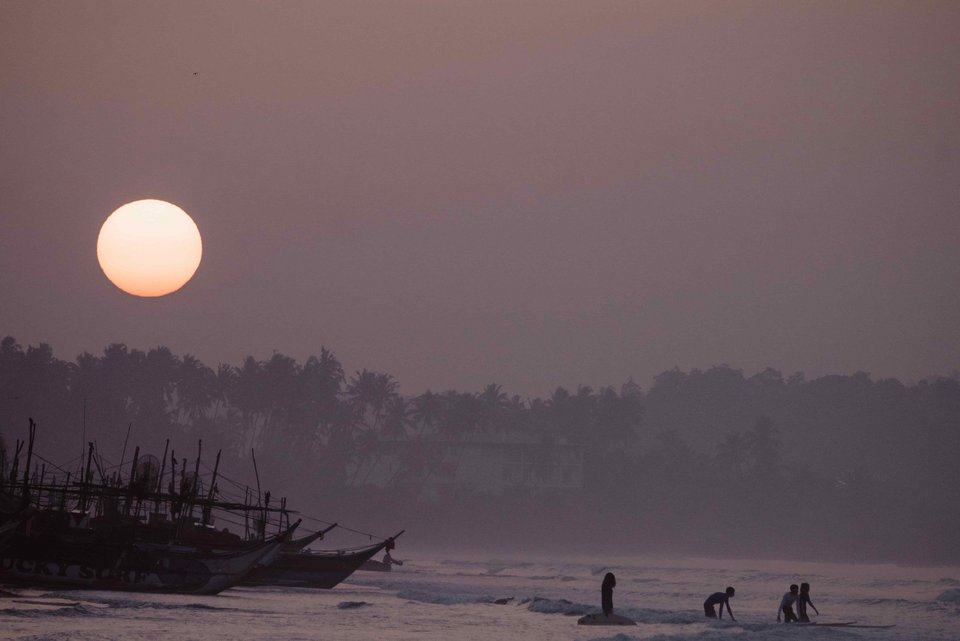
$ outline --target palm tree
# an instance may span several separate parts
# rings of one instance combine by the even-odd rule
[[[205,414],[209,410],[215,396],[215,386],[216,376],[212,370],[192,355],[186,354],[180,362],[176,387],[179,409],[179,423],[191,424]]]
[[[221,407],[228,405],[229,400],[233,395],[238,376],[237,371],[234,367],[222,363],[218,365],[213,381],[211,381],[211,395],[214,402],[214,406],[211,413],[213,420],[216,421],[220,414]]]
[[[444,404],[440,395],[429,390],[411,400],[409,414],[411,426],[415,429],[412,441],[403,451],[400,463],[400,469],[395,476],[396,481],[416,484],[420,491],[435,468],[439,457],[439,449],[436,443],[431,442],[425,437],[429,435],[436,436],[444,419]]]
[[[318,450],[319,454],[318,464],[322,472],[331,486],[340,487],[347,485],[347,477],[348,469],[352,466],[356,469],[360,464],[357,452],[357,442],[355,424],[355,415],[348,403],[338,402],[322,424]]]
[[[361,423],[376,432],[388,401],[397,395],[399,384],[388,374],[370,372],[365,369],[356,373],[349,383],[346,389],[347,399],[354,405]]]
[[[301,368],[295,359],[275,351],[269,360],[262,363],[261,390],[264,405],[259,444],[263,446],[269,460],[285,473],[289,470],[289,464],[293,459],[294,442],[298,436],[298,422],[303,419],[307,401],[304,387],[300,378]]]
[[[750,444],[746,436],[740,432],[735,432],[728,435],[719,445],[716,456],[717,461],[723,466],[727,473],[739,477],[744,473],[749,453]]]
[[[308,390],[309,402],[315,411],[316,423],[311,440],[316,437],[328,433],[332,425],[342,422],[341,417],[343,411],[341,399],[341,387],[345,380],[343,368],[332,352],[323,347],[319,357],[310,356],[303,368],[301,377]]]
[[[415,397],[412,401],[412,417],[414,425],[417,426],[417,435],[420,439],[425,432],[430,433],[436,432],[442,415],[442,406],[440,396],[428,390],[419,396]]]
[[[407,427],[410,422],[412,404],[406,399],[398,395],[388,399],[384,413],[384,417],[381,434],[388,439],[395,441],[405,441],[407,437]],[[362,482],[365,485],[371,474],[379,464],[383,454],[383,443],[365,443],[370,439],[369,435],[374,433],[371,429],[362,435],[360,441],[360,449],[375,448],[377,453],[376,459],[367,467],[367,471]],[[393,444],[394,452],[401,446]],[[396,473],[391,482],[397,479]]]
[[[173,403],[180,361],[167,347],[160,346],[150,350],[145,354],[137,350],[130,351],[130,357],[134,364],[135,372],[134,385],[132,391],[132,403],[136,422],[154,433],[165,433],[169,431]]]
[[[239,411],[242,430],[240,436],[238,454],[249,451],[259,445],[263,426],[268,409],[267,401],[265,397],[263,381],[264,377],[262,364],[251,356],[247,356],[240,367],[236,371],[236,381],[232,388],[232,395],[229,399],[231,405]]]
[[[411,421],[412,409],[412,403],[407,399],[398,395],[390,399],[387,404],[384,417],[383,433],[387,436],[394,439],[405,439],[407,436],[407,428]]]
[[[767,481],[773,480],[779,476],[782,460],[781,444],[778,431],[769,417],[761,416],[745,436],[753,466],[753,472],[760,480]]]
[[[631,442],[636,440],[638,430],[643,420],[644,410],[640,396],[636,394],[619,394],[611,387],[606,387],[599,390],[594,401],[594,428],[597,434],[605,444],[613,447],[620,448]]]
[[[479,403],[479,415],[478,426],[480,430],[485,432],[503,425],[503,418],[510,405],[510,401],[506,393],[504,393],[498,384],[490,383],[476,396]]]
[[[371,372],[365,369],[356,373],[347,386],[346,396],[355,413],[357,427],[363,431],[355,440],[358,447],[357,454],[357,463],[350,482],[352,486],[365,462],[374,467],[379,462],[381,455],[379,451],[379,435],[380,423],[388,403],[396,396],[399,385],[391,375]],[[377,458],[370,461],[375,453]]]
[[[438,426],[440,435],[443,436],[442,446],[439,452],[441,456],[439,463],[443,472],[451,477],[456,478],[461,465],[466,448],[465,441],[479,430],[482,419],[482,408],[480,400],[473,394],[448,391],[441,396],[443,414]]]
[[[461,440],[466,436],[476,432],[480,422],[480,403],[474,395],[467,393],[460,393],[452,390],[444,393],[441,397],[443,412],[443,419],[439,425],[440,431],[450,440]]]
[[[0,422],[15,426],[27,424],[28,418],[32,417],[42,424],[55,425],[73,419],[71,398],[69,392],[69,381],[72,374],[72,365],[56,359],[50,346],[44,343],[22,350],[13,338],[7,336],[0,347],[0,418]],[[68,440],[77,443],[70,437],[70,431],[55,431],[45,438],[48,453],[66,447]]]

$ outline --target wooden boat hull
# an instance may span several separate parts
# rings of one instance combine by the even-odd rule
[[[19,525],[19,521],[15,520],[10,520],[0,525],[0,551],[2,551],[13,538]]]
[[[347,578],[361,566],[386,547],[387,540],[375,545],[355,551],[315,552],[282,552],[274,563],[257,567],[242,581],[242,585],[259,586],[279,586],[321,589],[331,589]]]
[[[283,544],[279,539],[247,546],[243,549],[202,551],[191,547],[132,542],[127,544],[92,541],[72,542],[61,540],[54,542],[17,535],[0,554],[0,581],[38,586],[107,590],[201,594],[215,594],[237,584],[259,563],[275,556]]]

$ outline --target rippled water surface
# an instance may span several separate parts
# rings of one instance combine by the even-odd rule
[[[421,554],[410,553],[404,566],[391,573],[361,572],[331,591],[272,588],[236,588],[212,597],[8,588],[20,596],[0,598],[0,638],[41,640],[174,639],[209,641],[248,639],[305,640],[483,640],[691,639],[711,640],[809,639],[960,640],[960,567],[915,568],[887,565],[798,564],[762,561],[677,560],[642,558],[530,558]],[[776,607],[790,583],[811,582],[811,597],[821,613],[820,622],[858,621],[862,624],[895,624],[889,629],[776,626]],[[599,584],[606,571],[614,571],[617,577],[615,611],[639,621],[636,627],[578,627],[576,617],[599,609]],[[737,595],[731,602],[738,623],[706,621],[701,614],[704,597],[729,585],[737,587]]]

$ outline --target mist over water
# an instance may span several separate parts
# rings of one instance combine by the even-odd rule
[[[911,385],[861,374],[808,379],[770,369],[754,374],[728,367],[661,373],[647,391],[628,379],[620,387],[557,389],[548,397],[524,399],[493,383],[476,392],[449,390],[404,397],[393,375],[364,369],[349,374],[329,349],[302,362],[279,353],[262,362],[248,356],[241,364],[210,367],[190,355],[179,356],[164,347],[143,351],[112,343],[99,355],[84,353],[71,362],[58,359],[48,345],[22,347],[10,336],[0,344],[0,435],[5,440],[6,470],[12,470],[15,441],[24,439],[29,416],[40,423],[37,450],[51,466],[76,469],[86,441],[95,441],[105,464],[122,471],[136,448],[160,458],[167,445],[192,467],[198,454],[207,473],[218,450],[224,452],[221,470],[236,493],[261,486],[307,519],[304,528],[337,521],[384,537],[406,528],[404,543],[449,551],[662,554],[856,562],[944,563],[960,561],[960,468],[955,464],[960,445],[960,381],[940,376]],[[335,530],[331,545],[356,543]],[[260,467],[255,478],[251,449]]]

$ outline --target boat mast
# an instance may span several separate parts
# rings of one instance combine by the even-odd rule
[[[88,442],[88,451],[86,463],[82,473],[79,507],[81,512],[86,512],[87,502],[86,491],[90,476],[90,464],[93,456],[94,446],[94,442]]]
[[[28,501],[29,477],[31,464],[36,430],[36,424],[32,418],[29,418],[29,438],[26,463],[23,479],[23,487],[22,494],[24,501]]]
[[[161,467],[154,492],[155,496],[154,505],[154,514],[159,513],[160,497],[163,488],[162,483],[166,465],[170,439],[166,439],[165,447],[161,463]]]
[[[127,496],[124,504],[123,515],[127,516],[132,505],[133,501],[134,486],[136,481],[136,470],[139,459],[139,446],[136,446],[133,458],[130,477],[127,486]]]
[[[208,504],[204,506],[203,510],[202,525],[205,526],[209,524],[211,512],[211,507],[210,503],[214,498],[219,465],[221,457],[222,450],[218,450],[209,490],[207,497]]]
[[[255,452],[253,448],[251,448],[251,454],[257,483],[258,493],[258,505],[262,506],[261,516],[257,524],[257,534],[262,541],[265,537],[265,529],[267,517],[267,513],[266,509],[269,502],[269,496],[266,498],[266,503],[261,503],[261,487],[257,464],[255,456]]]

